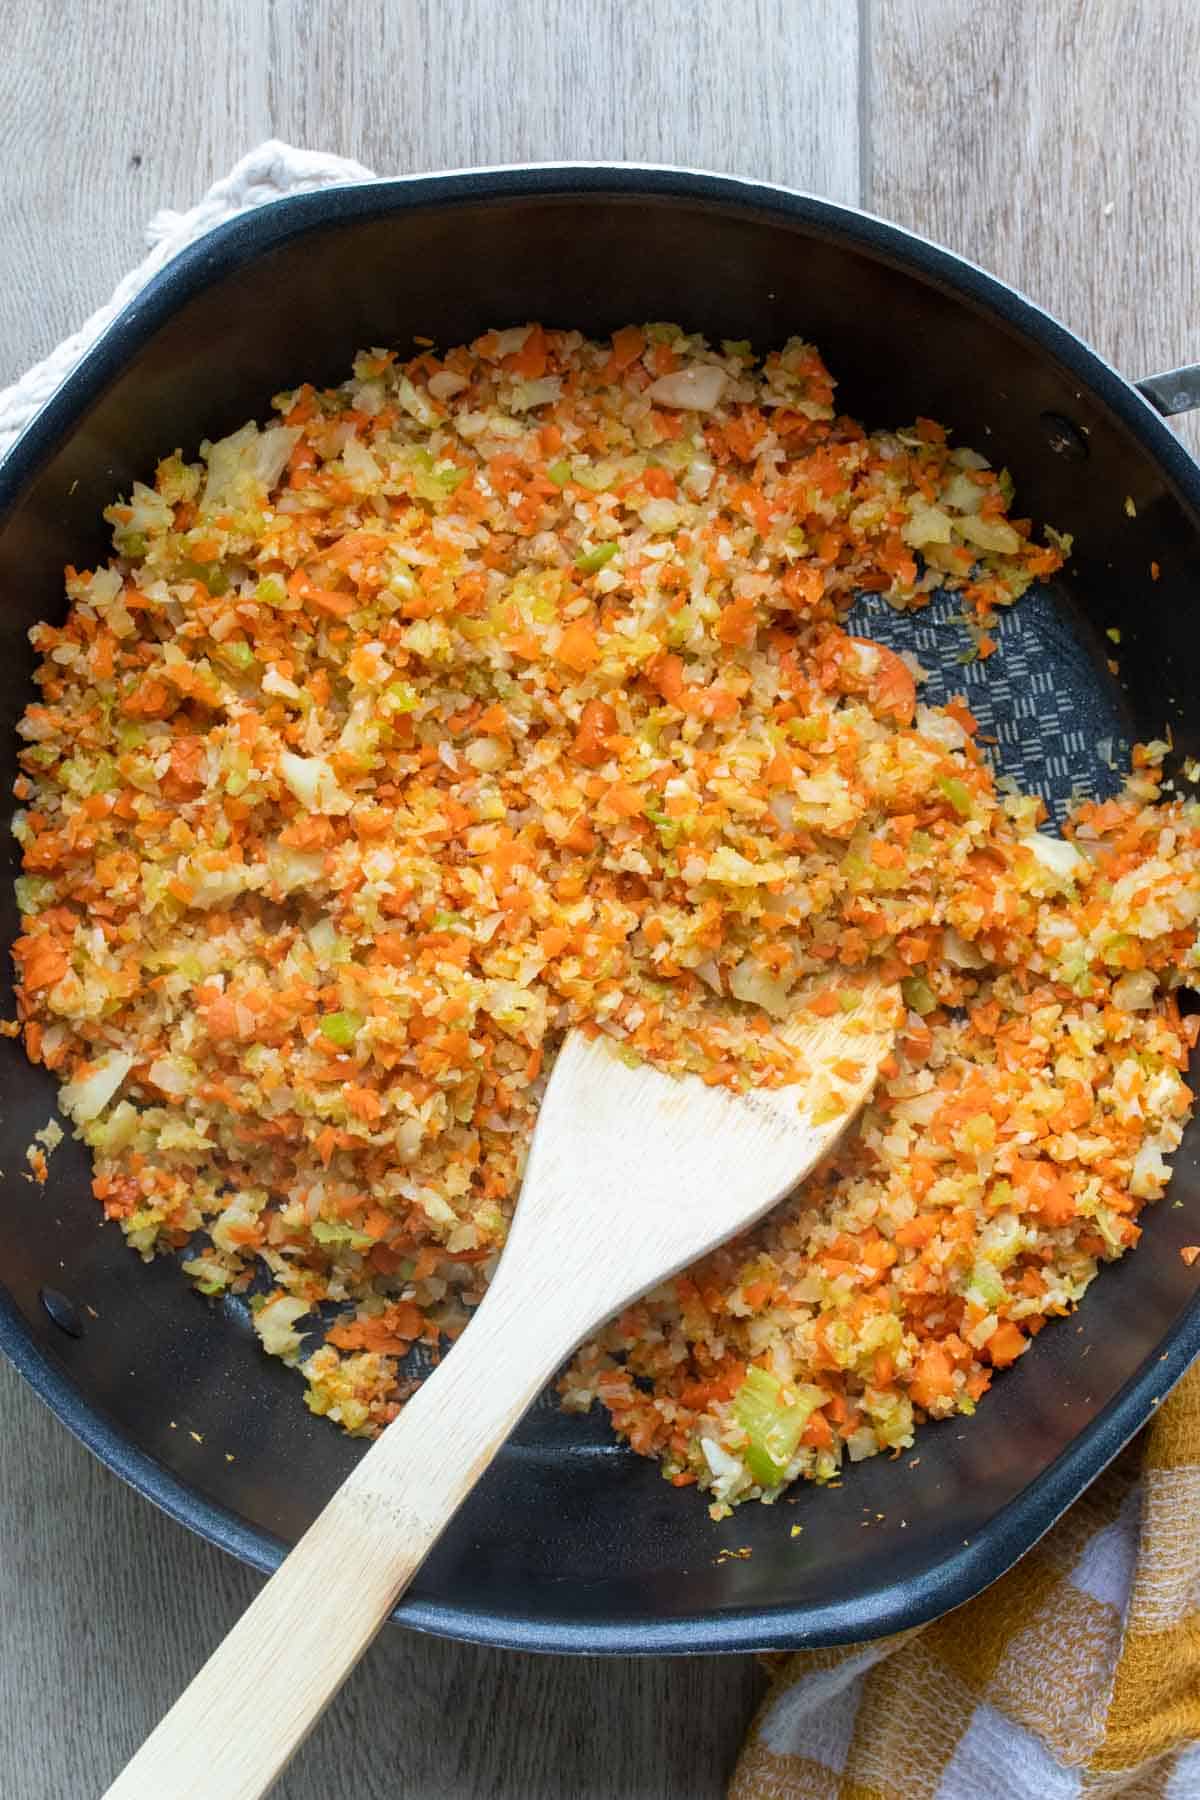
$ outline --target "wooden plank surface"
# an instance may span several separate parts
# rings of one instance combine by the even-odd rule
[[[451,0],[272,0],[150,0],[72,11],[68,55],[58,0],[0,0],[5,45],[0,64],[0,384],[7,382],[79,324],[144,252],[143,228],[156,209],[189,206],[238,158],[267,136],[356,158],[383,175],[498,162],[593,158],[670,162],[753,174],[856,203],[859,189],[857,7],[847,0],[654,0],[637,9],[625,0]]]
[[[141,253],[143,224],[160,205],[187,206],[247,148],[269,135],[354,156],[382,172],[554,156],[663,160],[743,171],[863,204],[963,251],[1023,288],[1133,375],[1200,355],[1200,277],[1192,240],[1200,180],[1200,119],[1190,86],[1200,47],[1200,13],[1186,0],[1130,8],[1116,0],[1057,0],[989,7],[962,0],[651,0],[637,10],[624,2],[361,0],[351,9],[328,0],[166,0],[64,11],[54,0],[0,0],[0,383],[13,376],[76,325]],[[0,1793],[8,1800],[81,1800],[99,1790],[255,1590],[257,1578],[173,1525],[103,1471],[2,1367],[0,1374]],[[283,1783],[286,1800],[551,1800],[699,1800],[720,1795],[760,1679],[754,1663],[733,1659],[584,1662],[489,1653],[387,1631]]]
[[[250,1601],[261,1579],[161,1515],[110,1475],[48,1415],[7,1364],[0,1364],[0,1410],[5,1446],[0,1477],[0,1791],[6,1800],[92,1800],[112,1778]],[[390,1628],[379,1638],[281,1782],[280,1800],[691,1800],[718,1800],[762,1681],[750,1658],[595,1659],[539,1657],[447,1643]]]
[[[352,156],[383,173],[518,160],[596,157],[673,162],[754,173],[855,202],[859,188],[857,7],[818,0],[654,0],[636,12],[621,0],[511,0],[501,9],[487,0],[360,0],[352,9],[328,0],[161,0],[71,11],[68,32],[57,0],[0,0],[0,384],[10,379],[80,323],[143,252],[144,223],[160,206],[187,207],[246,150],[268,136]],[[157,1513],[100,1467],[45,1413],[6,1366],[0,1370],[0,1700],[0,1792],[6,1800],[81,1800],[100,1791],[248,1602],[259,1579]],[[751,1658],[587,1661],[498,1654],[388,1630],[281,1784],[284,1800],[613,1800],[717,1800],[763,1679]]]
[[[979,6],[967,0],[874,0],[864,71],[868,208],[945,243],[1018,287],[1081,335],[1131,379],[1200,359],[1200,263],[1195,224],[1200,215],[1200,109],[1196,104],[1195,71],[1200,61],[1200,8],[1184,0],[1130,6],[1125,0],[1052,0],[1045,4]],[[1200,420],[1186,419],[1179,430],[1194,451],[1200,449]]]

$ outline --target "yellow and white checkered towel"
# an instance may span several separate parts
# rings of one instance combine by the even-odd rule
[[[1200,1368],[1197,1363],[1164,1404],[1152,1424],[1022,1562],[983,1594],[930,1626],[866,1645],[772,1657],[773,1682],[743,1749],[730,1789],[730,1800],[1075,1800],[1075,1796],[1127,1796],[1142,1800],[1200,1800]]]

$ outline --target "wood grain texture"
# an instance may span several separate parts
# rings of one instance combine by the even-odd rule
[[[970,0],[872,0],[866,72],[866,206],[958,250],[1018,287],[1082,336],[1131,379],[1200,359],[1200,268],[1195,235],[1200,209],[1200,107],[1196,105],[1195,71],[1200,61],[1200,9],[1184,0],[1132,7],[1121,0],[1055,0],[1039,5],[979,5]],[[1178,422],[1184,441],[1200,450],[1200,419]]]
[[[144,226],[155,211],[167,205],[189,206],[237,157],[271,133],[265,100],[265,46],[254,0],[208,0],[201,6],[181,0],[141,0],[99,8],[66,9],[54,0],[0,0],[4,47],[0,70],[0,383],[7,383],[77,327],[145,253]]]
[[[649,1066],[628,1067],[609,1040],[573,1030],[560,1050],[543,1100],[505,1255],[464,1336],[352,1470],[300,1541],[105,1794],[111,1800],[262,1800],[361,1657],[454,1515],[520,1419],[582,1340],[647,1292],[753,1223],[825,1159],[870,1093],[895,1031],[867,1014],[903,1016],[898,993],[869,983],[859,1012],[822,1019],[805,1012],[782,1028],[805,1073],[798,1085],[738,1095],[691,1076],[672,1078]],[[859,1072],[850,1085],[836,1084],[840,1105],[830,1119],[831,1070],[852,1057]]]
[[[505,0],[357,0],[352,9],[334,0],[144,0],[66,11],[57,0],[0,0],[5,52],[0,57],[0,385],[10,380],[79,324],[144,252],[144,224],[160,206],[187,207],[241,155],[268,136],[357,158],[383,174],[487,163],[589,157],[673,162],[755,174],[853,202],[858,198],[858,12],[852,0],[651,0],[637,8],[622,0]]]
[[[161,205],[187,206],[244,151],[268,135],[353,155],[382,172],[567,155],[658,159],[738,170],[856,201],[863,148],[864,203],[971,255],[1022,287],[1132,374],[1200,356],[1200,277],[1192,243],[1200,172],[1200,117],[1193,95],[1200,18],[1191,0],[1059,0],[987,8],[968,0],[612,0],[454,0],[132,0],[66,9],[56,0],[0,0],[0,383],[10,379],[80,322],[142,253],[144,221]],[[261,1585],[259,1579],[172,1523],[98,1467],[3,1365],[0,1372],[0,1791],[7,1800],[87,1800],[110,1780]],[[761,1679],[749,1658],[582,1661],[483,1651],[388,1630],[378,1639],[281,1784],[288,1800],[718,1800]]]
[[[48,1415],[7,1364],[0,1363],[0,1411],[6,1451],[0,1462],[0,1790],[7,1800],[95,1800],[262,1585],[260,1578],[170,1521],[112,1477]],[[675,1800],[718,1800],[763,1678],[750,1658],[573,1659],[481,1650],[391,1629],[381,1636],[279,1785],[280,1800]]]
[[[858,10],[851,0],[721,0],[720,5],[653,0],[635,11],[621,0],[511,0],[501,9],[487,0],[360,0],[351,10],[333,0],[144,0],[65,11],[57,0],[0,0],[0,383],[10,380],[80,323],[142,254],[144,224],[160,206],[187,207],[244,152],[267,136],[354,156],[382,173],[542,158],[631,158],[745,171],[852,202],[858,198]],[[261,1580],[173,1524],[96,1465],[4,1367],[0,1367],[0,1433],[21,1452],[0,1458],[0,1791],[7,1800],[83,1800],[107,1785],[261,1585]],[[580,1661],[483,1651],[389,1630],[379,1638],[280,1785],[285,1800],[718,1800],[763,1678],[750,1658]]]

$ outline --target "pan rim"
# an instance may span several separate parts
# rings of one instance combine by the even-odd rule
[[[968,260],[875,215],[773,183],[668,165],[574,161],[501,165],[348,184],[275,200],[233,219],[183,250],[121,311],[0,460],[0,526],[25,489],[125,365],[180,306],[248,262],[294,237],[361,219],[482,203],[599,198],[716,208],[825,236],[921,278],[1039,347],[1103,404],[1149,454],[1200,530],[1200,467],[1139,391],[1087,344],[1032,300]],[[562,1654],[730,1653],[831,1645],[872,1638],[928,1622],[973,1597],[1025,1554],[1132,1438],[1200,1351],[1199,1294],[1183,1308],[1170,1331],[1098,1415],[1063,1452],[951,1557],[902,1583],[879,1584],[837,1603],[680,1614],[654,1621],[616,1617],[604,1620],[529,1619],[458,1603],[406,1598],[392,1615],[410,1628],[481,1645]],[[202,1495],[132,1443],[37,1344],[22,1314],[0,1284],[0,1349],[75,1436],[119,1476],[173,1518],[260,1571],[272,1572],[286,1552],[280,1541]]]

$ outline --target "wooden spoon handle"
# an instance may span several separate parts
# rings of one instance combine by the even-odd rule
[[[385,1621],[397,1600],[505,1438],[577,1339],[575,1322],[529,1331],[528,1291],[499,1279],[456,1346],[361,1461],[108,1791],[105,1800],[255,1800],[269,1789]]]

